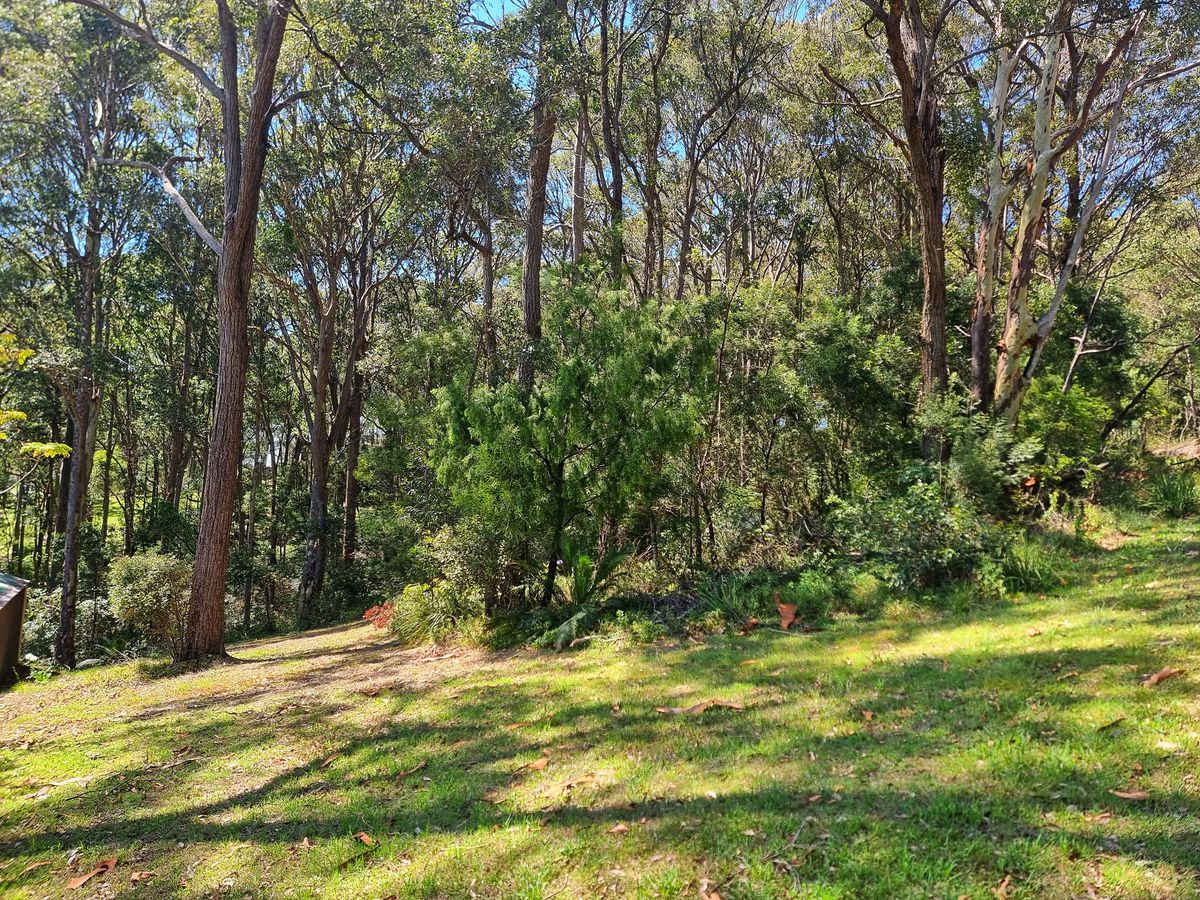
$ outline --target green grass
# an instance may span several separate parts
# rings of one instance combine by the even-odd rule
[[[137,897],[698,897],[702,888],[726,898],[990,897],[1008,877],[1007,897],[1200,897],[1200,712],[1195,665],[1200,644],[1200,533],[1186,523],[1156,524],[1135,516],[1104,542],[1115,549],[1065,561],[1065,588],[1013,600],[975,615],[840,621],[817,635],[765,631],[648,647],[603,644],[569,654],[402,649],[364,625],[236,646],[239,663],[157,680],[132,664],[25,685],[0,699],[0,896],[15,898],[125,894]],[[746,710],[715,708],[694,716],[655,712],[716,698],[743,702]],[[66,882],[113,855],[119,867],[72,892]],[[1139,681],[1167,664],[1189,670],[1153,688]],[[1149,799],[1120,799],[1112,790],[1145,790]],[[151,881],[131,886],[132,871],[155,871]]]

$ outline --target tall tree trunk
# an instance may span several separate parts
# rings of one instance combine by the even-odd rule
[[[576,141],[573,160],[572,179],[571,234],[572,240],[572,262],[579,263],[583,256],[585,248],[585,181],[587,149],[587,94],[581,91],[579,97],[579,107],[576,129]]]
[[[224,652],[224,603],[233,510],[237,496],[242,448],[242,424],[248,352],[248,310],[262,178],[268,145],[267,133],[271,120],[275,74],[290,8],[290,0],[278,0],[260,33],[255,78],[248,105],[245,138],[242,142],[237,87],[239,63],[234,19],[225,2],[219,3],[222,44],[222,65],[225,102],[223,109],[223,148],[226,164],[225,219],[217,270],[218,364],[213,426],[207,450],[195,568],[181,657],[190,661]]]
[[[539,68],[535,90],[533,135],[532,133],[522,281],[522,316],[526,342],[521,353],[518,370],[518,383],[523,391],[531,391],[534,381],[536,356],[542,333],[541,271],[547,179],[557,122],[557,95],[555,79],[551,72],[550,56],[557,32],[567,10],[566,0],[553,0],[552,8],[539,20]]]
[[[64,533],[63,576],[58,630],[55,641],[54,658],[61,665],[73,667],[75,663],[75,617],[78,589],[78,571],[81,549],[81,529],[87,507],[87,493],[95,443],[101,391],[90,368],[94,365],[95,340],[102,330],[96,316],[100,242],[99,213],[93,208],[88,215],[89,226],[84,252],[80,260],[80,293],[77,302],[77,340],[80,357],[72,408],[73,431],[72,452],[68,459],[69,473]]]
[[[341,541],[341,561],[344,566],[352,565],[357,547],[357,514],[359,487],[356,471],[360,455],[362,432],[363,375],[355,373],[355,387],[349,416],[346,449],[344,489],[343,500],[343,525]],[[489,367],[489,376],[493,369]]]
[[[310,497],[304,562],[299,581],[297,615],[300,625],[310,624],[316,600],[320,596],[326,569],[327,550],[328,486],[330,455],[329,443],[323,417],[320,417],[319,431],[314,426],[310,442]],[[323,397],[320,402],[323,408],[324,402]]]

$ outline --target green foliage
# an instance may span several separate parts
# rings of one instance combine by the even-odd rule
[[[688,390],[688,350],[684,321],[668,310],[662,314],[626,303],[623,294],[602,289],[597,278],[574,284],[557,277],[548,284],[546,330],[536,368],[543,373],[527,396],[513,383],[494,388],[457,381],[439,393],[438,417],[440,434],[433,448],[433,463],[463,520],[485,536],[473,543],[492,558],[518,556],[518,548],[538,548],[534,559],[561,555],[555,538],[571,531],[583,538],[597,533],[602,520],[621,518],[634,503],[647,503],[664,490],[661,472],[666,458],[694,434],[700,413]]]
[[[619,569],[631,554],[628,550],[610,550],[595,560],[568,540],[563,545],[563,564],[566,572],[558,578],[557,588],[563,604],[574,611],[556,630],[553,643],[556,650],[560,652],[567,648],[571,642],[584,634],[600,613],[603,602],[611,596],[617,586]]]
[[[1200,510],[1200,484],[1194,471],[1167,471],[1150,478],[1145,485],[1143,504],[1147,509],[1170,518],[1183,518],[1197,514]]]
[[[482,598],[476,593],[459,587],[444,578],[436,578],[430,582],[409,584],[391,601],[393,608],[390,625],[392,631],[403,644],[415,645],[427,642],[437,642],[450,636],[483,612]]]
[[[1026,392],[1020,424],[1021,434],[1042,444],[1042,454],[1033,471],[1038,478],[1054,485],[1064,483],[1078,485],[1091,475],[1094,467],[1102,431],[1113,410],[1106,401],[1077,385],[1064,393],[1061,389],[1061,377],[1048,374],[1035,379]]]
[[[901,590],[925,589],[960,580],[974,580],[985,574],[987,563],[997,548],[997,536],[973,504],[922,466],[911,471],[908,484],[893,494],[871,487],[859,495],[838,503],[833,514],[834,529],[845,550],[880,569],[882,577]]]
[[[24,442],[20,449],[21,454],[34,459],[49,459],[70,457],[71,447],[66,444],[58,442]],[[24,414],[20,414],[23,419]]]
[[[828,574],[814,570],[806,570],[795,578],[782,583],[779,588],[780,602],[797,606],[797,618],[809,622],[818,621],[826,617],[834,605],[836,596],[834,581]]]
[[[170,555],[154,552],[146,552],[116,559],[108,570],[109,596],[115,616],[124,624],[150,637],[168,648],[177,656],[182,644],[192,573],[192,563]]]
[[[1046,590],[1058,584],[1063,564],[1062,557],[1044,542],[1027,534],[1008,544],[1003,556],[1001,565],[1005,587],[1011,591],[1037,592]]]

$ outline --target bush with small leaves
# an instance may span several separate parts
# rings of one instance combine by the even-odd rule
[[[192,563],[170,555],[149,552],[115,559],[109,571],[109,597],[115,616],[125,625],[146,635],[178,655],[183,638],[192,573]]]

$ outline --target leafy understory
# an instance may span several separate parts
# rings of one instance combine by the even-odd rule
[[[463,647],[402,647],[368,624],[324,630],[235,646],[235,664],[157,680],[131,663],[21,686],[0,699],[0,892],[6,897],[715,897],[1200,897],[1200,776],[1196,654],[1200,644],[1200,539],[1193,524],[1143,525],[1119,547],[1064,561],[1065,588],[1026,594],[974,616],[839,621],[815,635],[764,629],[659,645],[587,646],[566,655],[525,651],[500,655]]]

